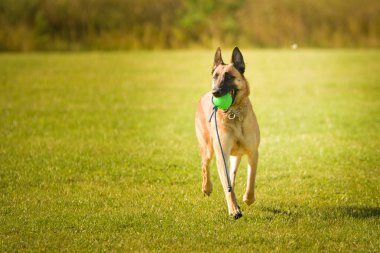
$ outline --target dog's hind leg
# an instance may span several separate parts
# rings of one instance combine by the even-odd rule
[[[243,200],[247,205],[251,205],[255,200],[254,191],[256,175],[257,166],[258,162],[258,157],[259,155],[257,150],[255,150],[255,151],[248,155],[248,167],[247,182],[247,186],[245,194],[243,196]]]
[[[232,189],[234,190],[235,184],[235,179],[237,171],[239,165],[241,160],[241,156],[231,156],[230,159],[230,176]]]
[[[201,146],[202,166],[201,164],[202,170],[202,191],[205,195],[209,196],[211,194],[213,186],[211,181],[210,174],[210,168],[209,164],[210,164],[213,154],[213,149],[211,145],[203,145],[205,146]]]
[[[214,153],[213,148],[212,142],[206,120],[205,120],[203,111],[200,107],[200,112],[197,113],[196,124],[196,132],[199,143],[201,157],[202,161],[201,160],[202,176],[202,192],[206,195],[210,195],[213,187],[211,182],[209,165],[212,159],[213,153]],[[198,116],[198,113],[203,116],[202,117]]]

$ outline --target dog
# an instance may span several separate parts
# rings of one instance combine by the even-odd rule
[[[255,200],[255,193],[254,188],[259,155],[258,151],[260,140],[260,132],[258,123],[249,98],[250,92],[250,88],[248,82],[244,76],[245,68],[245,64],[243,56],[238,47],[233,48],[231,63],[227,64],[223,62],[220,48],[217,48],[212,69],[212,90],[205,94],[199,101],[196,113],[195,120],[196,135],[200,146],[202,175],[202,192],[206,195],[210,195],[212,191],[213,187],[210,177],[210,171],[209,167],[214,153],[215,153],[218,172],[224,191],[229,214],[236,219],[242,217],[242,213],[236,199],[234,191],[236,173],[242,156],[247,154],[248,158],[248,169],[246,190],[243,196],[243,200],[247,205],[251,205]],[[217,125],[219,132],[221,145],[223,149],[223,154],[221,152],[216,134],[215,121],[208,121],[213,112],[212,96],[219,97],[226,95],[229,92],[233,99],[233,103],[228,110],[216,110]],[[229,171],[231,191],[228,190],[228,178],[225,171],[223,157],[224,155]]]

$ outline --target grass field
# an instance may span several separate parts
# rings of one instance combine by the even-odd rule
[[[96,52],[92,53],[0,54],[0,251],[201,251],[205,252],[302,251],[380,251],[380,50],[243,50],[247,66],[246,75],[251,85],[251,98],[260,124],[262,139],[258,172],[255,204],[248,208],[242,201],[246,175],[246,158],[242,162],[237,178],[236,191],[244,216],[236,221],[229,217],[214,162],[212,168],[214,191],[209,198],[202,195],[200,161],[194,127],[194,115],[198,98],[210,88],[213,51]],[[224,58],[229,60],[231,51],[224,50]]]

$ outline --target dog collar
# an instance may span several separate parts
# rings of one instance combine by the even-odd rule
[[[239,114],[241,113],[237,111],[233,111],[231,109],[229,113],[228,111],[227,118],[230,120],[234,120],[236,118],[240,121],[244,120],[243,119],[243,117]]]

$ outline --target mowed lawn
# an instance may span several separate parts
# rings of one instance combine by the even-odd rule
[[[151,251],[194,252],[333,251],[380,251],[380,50],[248,50],[241,48],[247,64],[246,76],[251,86],[251,99],[260,124],[262,138],[256,190],[256,202],[249,207],[242,202],[246,179],[246,158],[241,163],[236,184],[236,193],[244,215],[240,220],[229,218],[214,161],[211,168],[214,190],[209,198],[202,195],[200,159],[194,127],[194,115],[199,97],[211,88],[211,68],[214,51],[166,51],[0,54],[0,251]],[[223,49],[224,61],[231,59],[231,50]]]

